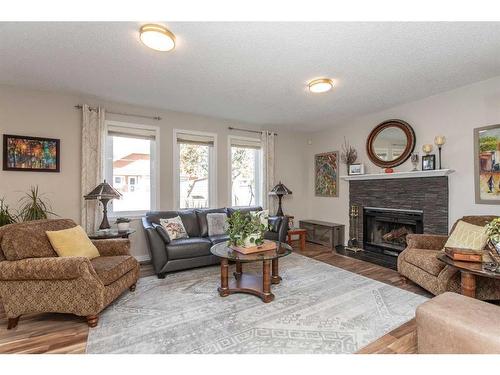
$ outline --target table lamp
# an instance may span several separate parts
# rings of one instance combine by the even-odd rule
[[[269,195],[276,195],[278,198],[279,202],[278,209],[276,215],[277,216],[284,216],[282,209],[282,197],[285,195],[291,195],[293,191],[289,190],[281,181],[270,191]]]
[[[95,188],[88,194],[84,196],[84,200],[96,200],[100,201],[103,207],[103,218],[99,228],[99,230],[110,229],[110,226],[107,215],[107,205],[109,201],[113,199],[117,199],[121,198],[122,194],[115,189],[104,180],[104,182],[100,184]]]

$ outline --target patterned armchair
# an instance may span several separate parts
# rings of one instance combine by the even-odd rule
[[[460,271],[452,267],[446,265],[437,259],[437,255],[442,251],[449,236],[441,235],[415,234],[411,234],[407,236],[407,248],[398,256],[398,272],[403,276],[411,280],[433,294],[438,295],[448,291],[457,293],[461,293],[460,276]],[[476,298],[483,300],[500,300],[500,280],[478,277],[477,281]],[[497,216],[465,216],[459,219],[471,224],[484,226]],[[457,223],[455,223],[451,231],[453,231]]]
[[[95,327],[98,322],[98,314],[127,289],[134,290],[139,274],[139,264],[129,253],[129,241],[124,239],[93,241],[101,256],[90,260],[85,257],[57,257],[44,231],[68,229],[77,225],[71,220],[59,219],[57,220],[44,220],[8,225],[0,228],[0,295],[8,320],[8,329],[14,328],[22,314],[52,312],[73,314],[86,317],[89,327]]]

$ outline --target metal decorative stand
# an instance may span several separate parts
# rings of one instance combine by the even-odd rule
[[[359,247],[360,243],[359,238],[359,206],[355,205],[351,205],[350,212],[349,238],[347,247],[344,249],[349,250],[354,252],[363,251],[363,249]]]

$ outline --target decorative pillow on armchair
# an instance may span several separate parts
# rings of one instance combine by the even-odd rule
[[[486,233],[486,227],[470,224],[460,220],[446,242],[445,247],[452,247],[468,249],[475,250],[483,250],[486,245],[488,240],[488,236]]]
[[[183,224],[182,220],[179,215],[175,217],[168,219],[160,219],[160,224],[166,231],[170,240],[180,239],[189,237]]]
[[[227,215],[224,213],[209,213],[206,215],[208,230],[208,235],[210,236],[221,235],[226,234],[228,228],[227,219]]]

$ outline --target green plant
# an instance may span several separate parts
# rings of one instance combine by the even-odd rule
[[[262,221],[260,215],[252,215],[248,213],[244,213],[240,211],[236,211],[227,219],[229,240],[230,245],[235,246],[244,246],[247,237],[251,243],[257,245],[262,245],[264,241],[263,237],[264,233],[267,229],[267,227]]]
[[[495,219],[494,219],[486,225],[487,233],[489,237],[489,239],[497,243],[500,243],[500,217]]]
[[[11,224],[16,222],[16,217],[12,214],[11,214],[9,210],[9,206],[5,203],[4,198],[0,198],[0,227],[6,225]]]
[[[21,205],[18,216],[21,221],[30,221],[34,220],[47,219],[49,215],[53,215],[58,216],[51,211],[50,204],[43,194],[39,193],[39,189],[38,186],[32,186],[29,192],[25,193],[24,197],[21,197],[19,201]]]
[[[116,224],[125,223],[130,223],[131,220],[128,218],[122,217],[118,217],[115,222]]]

